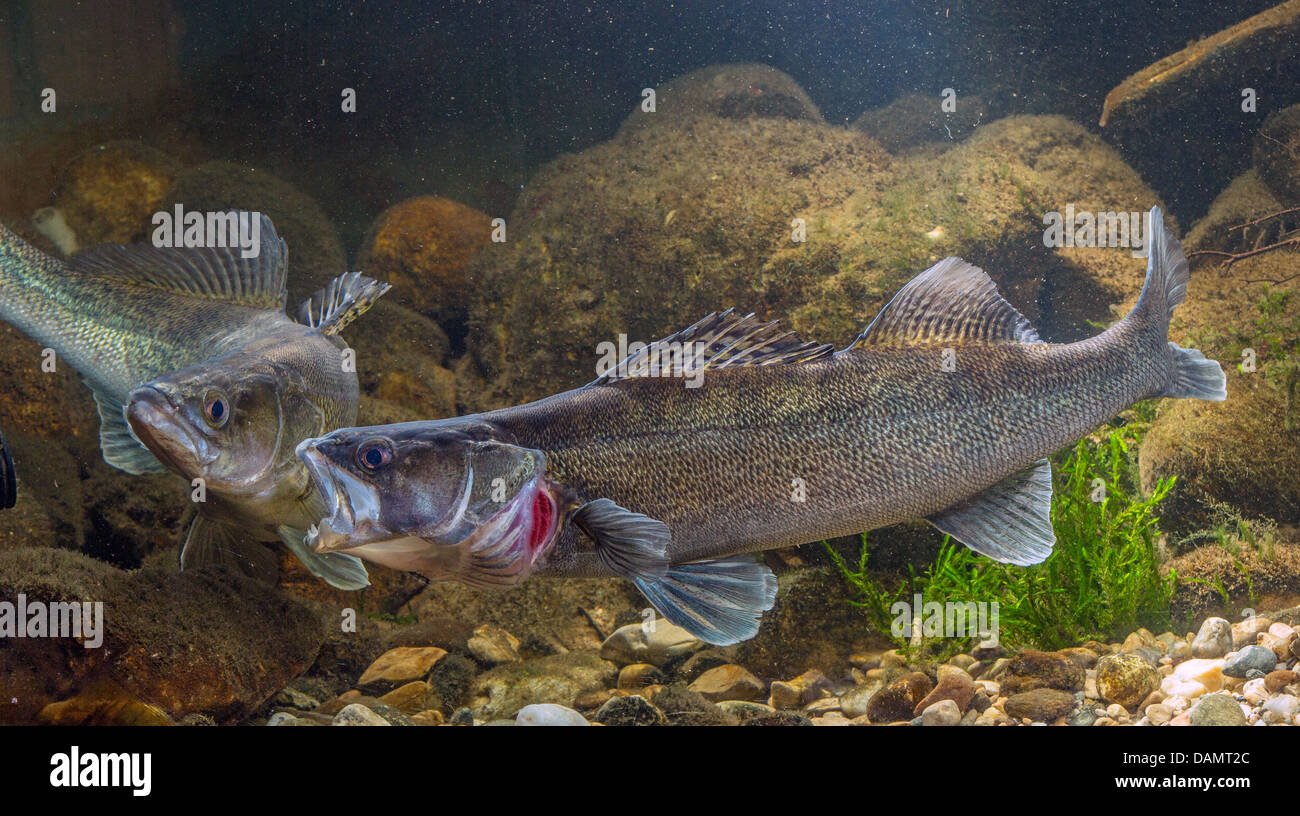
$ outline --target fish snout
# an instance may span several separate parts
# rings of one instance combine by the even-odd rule
[[[153,384],[138,387],[129,394],[124,413],[125,419],[135,437],[164,465],[177,472],[185,474],[201,464],[202,457],[192,435],[178,416],[178,410],[172,395]]]

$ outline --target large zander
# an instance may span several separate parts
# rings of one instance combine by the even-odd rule
[[[1075,441],[1137,401],[1155,397],[1226,399],[1224,374],[1217,363],[1166,340],[1170,314],[1184,298],[1190,272],[1183,250],[1151,210],[1147,277],[1138,303],[1128,316],[1096,337],[1072,344],[1045,344],[981,269],[948,257],[908,283],[851,346],[838,352],[745,316],[716,315],[643,350],[588,386],[524,405],[462,418],[340,430],[298,447],[331,512],[307,538],[319,552],[345,552],[440,579],[509,587],[529,576],[621,576],[631,579],[666,618],[712,644],[729,644],[752,636],[776,594],[773,574],[745,553],[816,541],[923,517],[983,555],[1024,566],[1045,560],[1055,541],[1050,519],[1051,473],[1046,456]],[[703,373],[698,389],[652,375],[658,349],[696,348],[676,373]]]

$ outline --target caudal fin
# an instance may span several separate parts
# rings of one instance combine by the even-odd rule
[[[1189,263],[1179,241],[1167,232],[1160,207],[1153,207],[1149,213],[1147,236],[1148,264],[1145,284],[1132,316],[1139,320],[1157,321],[1166,332],[1174,309],[1185,300],[1190,276]],[[1226,377],[1218,362],[1207,359],[1200,350],[1183,348],[1176,343],[1168,342],[1172,364],[1170,378],[1159,396],[1175,398],[1194,398],[1215,401],[1226,400]]]

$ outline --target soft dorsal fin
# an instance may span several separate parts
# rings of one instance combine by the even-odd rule
[[[944,343],[1037,343],[1041,341],[1027,319],[1001,297],[994,283],[984,271],[958,258],[950,256],[915,277],[900,290],[850,348],[866,345],[920,345]]]
[[[602,384],[629,378],[662,374],[666,368],[674,375],[744,366],[758,366],[795,363],[830,356],[834,350],[831,345],[806,342],[793,331],[781,329],[779,321],[761,322],[751,313],[741,317],[730,308],[725,312],[711,314],[690,327],[657,341],[630,355],[614,368],[597,379],[593,384]]]
[[[358,271],[337,276],[324,288],[313,294],[311,298],[300,305],[298,312],[298,322],[316,328],[326,335],[335,335],[370,308],[376,300],[390,289],[390,285],[362,275]]]
[[[240,246],[192,248],[167,248],[143,244],[128,246],[109,244],[92,247],[73,257],[69,262],[72,269],[83,274],[110,278],[201,297],[270,309],[283,309],[286,295],[287,248],[267,216],[261,214],[258,223],[258,252],[254,257],[243,258]],[[232,216],[252,224],[252,213],[230,212],[223,215]]]

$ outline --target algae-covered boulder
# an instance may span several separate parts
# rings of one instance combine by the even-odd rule
[[[81,249],[105,242],[128,244],[146,241],[150,235],[152,215],[162,208],[165,196],[181,171],[180,163],[163,152],[137,142],[116,141],[99,145],[76,157],[62,170],[53,205],[62,215]]]
[[[1270,114],[1262,125],[1254,143],[1253,162],[1261,177],[1276,196],[1288,206],[1300,205],[1300,105],[1293,105]]]
[[[580,694],[606,688],[613,684],[617,676],[617,669],[613,664],[601,659],[595,652],[581,651],[505,664],[485,672],[474,683],[470,705],[478,719],[489,720],[514,716],[523,707],[531,704],[552,703],[572,707]]]
[[[335,227],[315,200],[290,183],[264,170],[233,162],[213,161],[190,167],[179,174],[163,199],[162,208],[170,211],[179,203],[186,211],[217,212],[235,209],[261,212],[270,217],[278,233],[289,247],[288,304],[290,313],[296,313],[297,305],[347,269],[347,258]]]
[[[882,107],[866,111],[853,123],[853,127],[869,134],[892,154],[903,154],[935,146],[942,149],[964,140],[987,118],[988,110],[982,98],[974,95],[960,95],[952,99],[951,110],[944,110],[944,97],[907,94]]]
[[[655,88],[653,110],[648,110],[646,97],[623,123],[622,132],[669,123],[675,126],[695,117],[716,117],[729,119],[768,118],[800,119],[821,123],[823,119],[817,107],[803,88],[792,77],[777,69],[754,62],[712,66],[683,75]]]
[[[470,259],[490,242],[490,218],[482,212],[442,197],[422,196],[402,202],[384,211],[373,223],[358,256],[358,266],[369,276],[392,284],[393,288],[386,297],[434,319],[446,330],[455,334],[462,333],[469,293],[475,282],[466,277],[466,267]]]
[[[1067,207],[1098,212],[1145,211],[1158,199],[1112,150],[1086,130],[1060,117],[1017,116],[981,127],[968,140],[938,157],[892,158],[863,132],[823,124],[818,118],[722,115],[700,104],[678,117],[665,105],[605,143],[544,166],[526,189],[511,218],[509,240],[480,252],[468,273],[480,284],[471,303],[467,344],[474,372],[457,369],[464,406],[475,410],[542,396],[594,379],[601,342],[652,341],[729,306],[785,321],[809,339],[846,345],[908,279],[947,255],[959,255],[988,269],[1008,297],[1051,339],[1073,339],[1096,332],[1086,321],[1110,318],[1109,305],[1135,297],[1141,285],[1144,263],[1127,249],[1059,249],[1043,245],[1043,213]]]
[[[1295,273],[1294,255],[1276,250],[1227,264],[1218,256],[1192,256],[1192,277],[1185,302],[1174,313],[1169,336],[1183,345],[1199,348],[1210,358],[1219,360],[1228,376],[1228,399],[1222,403],[1182,400],[1165,401],[1140,451],[1142,487],[1149,491],[1159,479],[1172,476],[1178,479],[1161,509],[1162,529],[1178,538],[1223,520],[1224,512],[1292,524],[1300,521],[1300,409],[1297,403],[1297,351],[1300,347],[1300,303],[1284,281]],[[1237,252],[1269,242],[1281,227],[1270,221],[1245,231],[1233,227],[1278,211],[1280,203],[1254,170],[1235,180],[1185,239],[1187,251]]]
[[[16,700],[0,709],[0,721],[30,723],[45,705],[73,697],[102,679],[111,680],[135,698],[175,718],[198,712],[222,721],[234,721],[249,714],[311,664],[326,634],[316,610],[268,585],[221,569],[182,573],[152,566],[136,572],[125,572],[73,552],[45,549],[29,549],[0,553],[0,599],[15,605],[20,594],[26,603],[102,603],[102,642],[89,649],[70,637],[0,637],[0,676],[6,677],[7,696]]]

